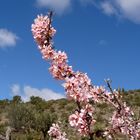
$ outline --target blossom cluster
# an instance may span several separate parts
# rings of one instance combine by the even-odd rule
[[[68,140],[66,137],[66,133],[65,132],[61,132],[60,128],[58,124],[54,124],[53,122],[52,126],[51,126],[49,131],[48,132],[49,136],[53,138],[53,140]]]
[[[91,81],[88,77],[87,74],[86,74],[79,72],[75,72],[73,76],[69,78],[68,76],[66,79],[66,83],[63,84],[64,87],[67,94],[68,99],[74,99],[76,101],[83,102],[87,102],[85,103],[89,102],[89,98],[91,98],[90,89]]]
[[[67,76],[72,74],[73,72],[72,67],[67,64],[67,56],[65,52],[58,51],[57,53],[55,50],[51,63],[52,61],[51,66],[49,69],[52,74],[54,78],[61,80],[64,80]]]
[[[116,110],[114,112],[110,122],[111,126],[114,131],[119,130],[122,134],[126,135],[126,134],[130,136],[131,140],[133,138],[134,140],[138,137],[140,137],[140,124],[138,123],[134,123],[133,114],[129,107],[126,106],[126,104],[121,105],[120,101],[119,103],[119,98],[120,94],[115,90],[113,91],[110,87],[108,83],[108,85],[110,89],[110,92],[106,90],[103,86],[97,86],[93,85],[89,77],[84,73],[78,71],[76,72],[73,71],[72,66],[68,66],[68,58],[66,53],[61,51],[56,51],[53,46],[52,38],[56,32],[56,30],[52,27],[51,22],[52,21],[51,16],[46,16],[40,15],[34,20],[34,24],[32,24],[32,31],[34,38],[36,41],[38,45],[38,47],[42,55],[43,59],[51,61],[50,62],[50,66],[49,70],[52,75],[55,79],[62,80],[64,81],[63,85],[66,92],[67,97],[69,100],[73,100],[77,103],[78,107],[78,108],[73,114],[69,116],[69,122],[72,127],[76,128],[81,135],[90,135],[91,133],[91,124],[94,124],[96,122],[93,117],[94,109],[91,105],[90,103],[92,102],[96,103],[98,102],[103,103],[101,102],[106,102],[114,106]],[[65,134],[61,132],[59,126],[56,124],[52,124],[54,125],[50,128],[49,135],[58,140],[66,140],[65,138]],[[106,134],[110,137],[112,135],[108,134]]]
[[[67,94],[68,99],[73,100],[77,102],[83,102],[85,105],[90,101],[88,100],[95,97],[95,91],[99,91],[98,92],[100,91],[94,88],[96,87],[92,87],[91,81],[88,77],[87,74],[85,74],[81,72],[75,72],[73,71],[71,66],[68,65],[67,55],[66,53],[61,51],[57,51],[53,49],[53,44],[51,40],[55,32],[54,28],[53,27],[52,28],[50,22],[52,21],[47,17],[49,16],[41,16],[43,15],[39,16],[35,19],[34,23],[32,26],[32,30],[34,38],[36,41],[39,47],[40,52],[41,52],[44,59],[46,60],[50,60],[50,63],[51,65],[49,69],[54,78],[61,80],[65,80],[65,82],[63,85]],[[83,109],[79,109],[77,113],[78,113],[77,116],[82,122],[76,127],[80,133],[84,135],[90,132],[89,127],[89,126],[91,122],[93,122],[91,112],[87,112],[89,111],[89,106],[88,109],[84,109],[88,107],[83,107]],[[72,118],[73,114],[69,117]],[[50,34],[50,32],[52,33],[53,31],[53,34]],[[89,120],[92,121],[89,123]],[[71,120],[70,123],[71,124],[72,124]],[[90,119],[88,120],[87,120],[87,118]]]
[[[140,123],[136,122],[134,122],[134,114],[132,110],[131,111],[130,107],[126,106],[126,103],[124,103],[120,110],[118,110],[114,111],[113,115],[110,122],[114,131],[118,131],[125,135],[128,135],[129,136],[131,140],[134,140],[138,138],[139,136],[140,138]]]
[[[84,109],[79,110],[81,111],[76,110],[75,113],[69,116],[69,121],[71,126],[77,129],[80,134],[83,135],[88,135],[90,133],[90,129],[88,124],[93,124],[95,123],[95,119],[94,121],[92,114],[93,115],[94,108],[90,105],[86,105],[86,108]]]
[[[32,31],[34,38],[38,44],[39,45],[41,46],[47,43],[48,39],[47,41],[46,38],[50,38],[50,37],[54,36],[54,35],[56,31],[52,26],[51,28],[51,22],[49,17],[48,16],[38,15],[38,16],[34,21],[35,24],[32,24]]]
[[[50,60],[51,64],[50,62],[51,65],[49,69],[54,78],[61,80],[65,80],[65,82],[63,85],[66,91],[68,99],[72,99],[76,101],[88,103],[91,100],[93,100],[98,103],[101,98],[101,94],[105,94],[103,95],[106,96],[106,98],[110,98],[110,101],[113,96],[106,91],[104,87],[93,86],[91,82],[91,81],[87,75],[87,74],[80,72],[75,72],[72,70],[72,66],[69,66],[67,62],[68,62],[66,53],[61,51],[57,51],[53,49],[53,44],[51,40],[56,31],[55,30],[50,24],[51,20],[48,16],[39,15],[34,21],[34,24],[32,24],[32,32],[35,40],[36,40],[39,49],[42,54],[43,58],[46,60]],[[51,32],[52,34],[49,33]]]

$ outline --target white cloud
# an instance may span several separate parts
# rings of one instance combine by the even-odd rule
[[[116,15],[125,19],[127,19],[136,23],[140,23],[140,0],[113,0],[115,1],[109,0],[104,0],[106,1],[102,1],[100,4],[100,6],[104,13],[108,15]]]
[[[101,8],[105,14],[110,15],[116,14],[116,10],[110,2],[106,1],[105,2],[101,2],[101,5],[100,3]]]
[[[11,88],[12,90],[12,94],[15,95],[20,95],[23,101],[29,101],[31,96],[38,96],[46,100],[56,99],[65,98],[65,96],[59,93],[53,91],[53,90],[46,88],[41,89],[30,87],[32,86],[24,86],[22,90],[18,84],[14,84]]]
[[[126,18],[134,22],[139,23],[140,23],[140,0],[116,0],[116,3],[114,3],[118,6],[118,10],[119,9],[121,14]]]
[[[14,84],[11,88],[13,96],[14,95],[15,97],[15,95],[19,95],[20,93],[20,86],[18,84]]]
[[[105,14],[111,16],[111,15],[115,15],[120,18],[120,17],[126,19],[130,20],[136,23],[140,23],[140,0],[99,0],[76,0],[78,1],[83,5],[91,4],[97,7],[102,10]],[[61,14],[65,11],[71,6],[73,1],[71,0],[36,0],[38,5],[41,7],[46,7],[52,9],[59,14]]]
[[[0,48],[2,48],[14,46],[16,45],[16,42],[18,38],[15,34],[11,32],[6,29],[0,29]]]
[[[42,7],[46,7],[52,9],[59,14],[61,14],[70,7],[71,3],[71,0],[36,0],[38,5],[38,6]]]

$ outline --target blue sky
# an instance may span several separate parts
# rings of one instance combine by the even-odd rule
[[[10,99],[14,95],[21,95],[23,100],[28,100],[31,95],[40,96],[46,100],[60,98],[64,96],[64,91],[62,85],[61,87],[62,82],[54,80],[48,71],[49,64],[41,58],[41,55],[32,37],[31,26],[35,17],[39,14],[46,14],[49,9],[53,9],[56,13],[54,17],[53,24],[57,31],[57,33],[54,39],[55,47],[66,52],[69,58],[69,64],[72,65],[75,71],[79,70],[87,73],[95,85],[105,85],[104,79],[109,78],[113,80],[112,86],[115,88],[122,87],[126,89],[139,89],[140,87],[140,33],[140,0],[113,0],[115,1],[107,0],[100,1],[92,0],[16,0],[1,0],[0,9],[0,84],[0,99],[8,98]]]

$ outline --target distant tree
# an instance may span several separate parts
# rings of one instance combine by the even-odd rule
[[[34,104],[36,108],[38,111],[43,111],[44,110],[46,105],[46,101],[41,98],[37,96],[38,97],[32,96],[30,98],[30,102],[33,106]]]
[[[9,105],[10,101],[7,99],[3,99],[5,100],[0,100],[0,105],[5,105],[3,106]]]
[[[34,111],[33,107],[26,104],[22,104],[24,103],[20,104],[12,105],[11,106],[8,113],[9,121],[12,128],[14,128],[19,131],[19,130],[24,129],[28,131],[30,131],[30,129],[32,126],[34,118]]]
[[[45,101],[43,99],[37,96],[31,96],[30,99],[30,103],[35,105],[39,103]]]
[[[10,101],[7,99],[3,99],[5,100],[0,100],[0,106],[1,110],[4,109],[6,109],[4,108],[10,104]]]
[[[121,90],[122,93],[125,93],[125,89],[123,87]]]
[[[18,104],[22,102],[21,96],[15,95],[17,96],[13,96],[13,98],[11,102],[15,104]]]
[[[56,115],[51,114],[48,112],[40,112],[42,113],[37,113],[35,116],[34,130],[35,128],[36,130],[41,132],[43,135],[43,140],[45,140],[47,138],[48,134],[49,133],[47,133],[49,129],[52,124],[56,119],[57,118]]]

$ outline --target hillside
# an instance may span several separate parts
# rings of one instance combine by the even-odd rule
[[[68,117],[76,108],[76,106],[74,102],[63,99],[46,101],[38,97],[31,97],[29,102],[25,103],[23,103],[20,96],[14,96],[12,100],[0,100],[0,134],[4,136],[8,125],[12,128],[11,140],[43,140],[44,138],[47,140],[49,139],[47,133],[47,132],[49,128],[53,122],[61,122],[60,125],[62,129],[63,130],[67,133],[67,137],[71,140],[80,140],[80,136],[69,126],[68,121]],[[94,131],[98,133],[99,132],[108,125],[107,120],[111,115],[113,110],[113,108],[108,105],[104,103],[102,104],[98,104],[94,107],[96,108],[95,117],[97,121],[94,127]],[[131,90],[129,91],[123,91],[122,93],[123,99],[127,104],[131,106],[136,114],[136,117],[139,117],[140,113],[140,90]],[[120,137],[125,140],[126,139],[121,136],[117,136]],[[86,140],[86,138],[82,138],[84,139]]]

